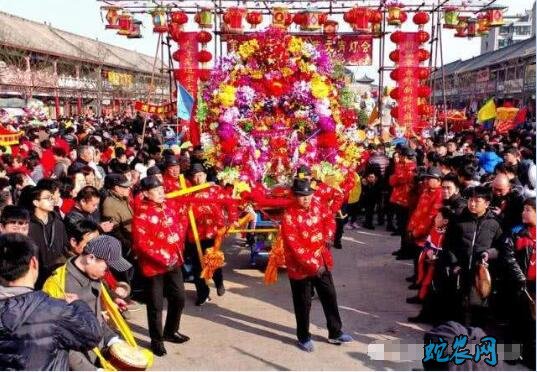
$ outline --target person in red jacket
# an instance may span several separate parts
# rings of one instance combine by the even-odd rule
[[[140,184],[143,196],[135,211],[133,219],[133,243],[141,273],[147,278],[147,311],[149,332],[151,340],[151,349],[156,356],[164,356],[166,352],[163,341],[169,341],[175,343],[182,343],[188,341],[189,337],[178,332],[181,316],[185,301],[185,292],[181,268],[184,261],[183,256],[187,222],[186,208],[178,209],[179,203],[171,203],[165,199],[164,190],[159,180],[154,175],[141,180]],[[168,306],[166,320],[163,331],[162,322],[163,299],[166,295]]]
[[[395,166],[394,173],[390,176],[389,181],[390,186],[392,186],[392,193],[389,201],[395,206],[395,211],[397,222],[397,231],[393,235],[399,235],[403,238],[407,227],[409,211],[409,203],[410,195],[412,191],[414,183],[414,178],[416,174],[416,164],[415,160],[416,152],[409,148],[405,147],[400,150],[400,161]],[[405,252],[405,239],[401,239],[401,248],[392,254],[397,255]]]
[[[328,238],[330,234],[328,221],[333,218],[332,211],[317,198],[313,196],[314,191],[309,180],[296,178],[293,184],[292,191],[295,198],[295,203],[286,209],[282,220],[281,231],[284,242],[285,258],[292,293],[294,309],[297,325],[298,347],[305,351],[312,352],[314,347],[309,330],[309,316],[311,305],[311,287],[315,287],[321,301],[327,322],[328,333],[328,342],[334,344],[348,343],[353,341],[351,336],[342,332],[342,323],[338,309],[336,293],[331,273],[333,266],[333,258],[328,247],[330,243]]]
[[[424,180],[424,188],[420,195],[416,206],[411,215],[407,228],[407,233],[409,240],[410,250],[407,257],[403,252],[399,257],[400,259],[409,258],[416,258],[420,251],[415,247],[423,245],[434,224],[434,220],[443,203],[441,183],[442,173],[438,168],[433,167],[428,169],[427,173],[423,176]]]
[[[164,165],[163,182],[164,192],[169,193],[181,189],[180,183],[179,181],[179,177],[181,173],[181,169],[179,161],[175,156],[168,156],[165,158]]]
[[[205,254],[206,249],[214,246],[216,236],[219,229],[230,224],[237,217],[232,207],[225,208],[226,204],[214,203],[213,205],[210,201],[223,201],[230,199],[227,193],[221,186],[214,185],[210,187],[197,192],[190,196],[195,199],[204,199],[199,202],[191,204],[202,249]],[[188,230],[186,252],[192,263],[192,273],[196,287],[197,297],[196,306],[200,306],[210,300],[210,290],[205,280],[200,277],[202,269],[191,225]],[[191,165],[190,173],[190,179],[193,185],[199,185],[205,183],[207,175],[204,166],[200,163],[195,163]],[[215,271],[212,278],[216,288],[218,296],[224,296],[225,290],[222,269],[220,268]]]

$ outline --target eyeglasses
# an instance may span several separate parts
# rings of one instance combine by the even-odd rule
[[[20,220],[11,220],[13,221],[9,221],[5,222],[5,225],[12,224],[22,226],[28,225],[29,222],[28,221]]]
[[[43,197],[38,200],[46,200],[53,201],[54,199],[55,198],[51,195],[47,197]]]

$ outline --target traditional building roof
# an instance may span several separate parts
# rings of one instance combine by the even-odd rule
[[[485,53],[467,60],[458,60],[445,65],[444,68],[444,73],[446,76],[454,74],[460,74],[466,72],[483,69],[490,66],[533,55],[535,58],[536,50],[536,39],[534,35],[532,38],[520,41],[508,46],[491,52]],[[439,77],[442,71],[438,70]]]
[[[153,66],[153,57],[124,48],[105,43],[86,37],[55,28],[49,25],[29,20],[0,11],[0,46],[5,46],[32,51],[48,55],[53,55],[67,59],[74,60],[137,72],[151,73]]]

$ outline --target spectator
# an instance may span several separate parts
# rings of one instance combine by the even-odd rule
[[[0,306],[0,368],[7,370],[55,370],[64,371],[69,369],[67,356],[70,351],[86,352],[97,345],[102,336],[102,331],[94,314],[87,304],[73,296],[66,296],[65,301],[52,299],[40,291],[33,290],[38,274],[38,248],[30,239],[22,235],[10,233],[0,236]]]
[[[10,205],[5,207],[2,211],[0,218],[0,233],[18,233],[24,235],[28,235],[29,225],[30,216],[28,211],[22,207]]]
[[[54,147],[52,150],[54,155],[55,165],[52,173],[52,177],[58,179],[62,177],[67,176],[68,172],[68,169],[71,164],[71,162],[68,158],[66,153],[64,149],[59,147]]]

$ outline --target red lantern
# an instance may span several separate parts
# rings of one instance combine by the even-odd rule
[[[397,87],[390,91],[390,97],[395,100],[399,100],[397,99],[401,98],[400,96],[400,89]]]
[[[381,23],[382,19],[382,13],[378,10],[373,10],[375,11],[371,11],[370,14],[369,22],[373,24]]]
[[[198,75],[200,80],[203,81],[208,81],[210,78],[211,73],[211,69],[199,69],[199,73]]]
[[[206,50],[200,50],[198,53],[198,61],[202,63],[206,63],[212,60],[212,53]]]
[[[431,88],[428,86],[424,85],[418,87],[418,96],[422,98],[426,98],[430,96],[431,94]]]
[[[119,29],[119,8],[117,7],[112,6],[103,8],[107,10],[106,15],[105,17],[108,23],[105,27],[107,29]]]
[[[476,36],[477,34],[477,19],[473,18],[469,18],[467,21],[467,34],[468,38],[471,38]]]
[[[401,79],[402,72],[400,68],[396,68],[390,72],[390,78],[395,81],[399,81],[397,80]]]
[[[368,8],[362,7],[355,7],[348,12],[353,12],[350,19],[354,22],[350,23],[354,31],[366,32],[370,31],[369,19],[371,16],[371,12]]]
[[[253,12],[249,12],[246,17],[246,21],[250,24],[252,29],[254,29],[262,22],[263,18],[263,17],[261,13],[256,11],[251,11]]]
[[[390,112],[391,116],[396,119],[398,118],[399,114],[399,112],[398,107],[395,107],[390,110]]]
[[[423,30],[419,30],[416,35],[417,35],[417,41],[421,43],[424,43],[428,41],[430,36],[429,33]]]
[[[300,29],[304,31],[315,31],[319,30],[322,26],[323,21],[327,20],[322,18],[326,16],[326,15],[317,11],[305,11],[307,12],[303,12],[304,16],[304,20],[300,26]]]
[[[197,41],[202,44],[206,44],[210,42],[212,40],[212,36],[210,32],[203,30],[197,33]]]
[[[429,22],[429,17],[428,13],[421,11],[415,14],[413,18],[413,22],[421,28],[423,28],[423,26]]]
[[[320,25],[324,25],[324,24],[328,19],[328,14],[326,13],[323,13],[319,14],[319,21],[318,21]]]
[[[419,67],[416,71],[416,76],[420,79],[426,79],[429,77],[430,73],[429,68],[425,67]]]
[[[185,55],[185,50],[179,49],[172,54],[172,59],[178,62],[180,62],[184,59]]]
[[[142,38],[141,32],[140,29],[142,22],[142,21],[134,19],[133,20],[131,27],[131,31],[129,35],[127,35],[127,38],[131,39],[135,39]]]
[[[400,18],[400,22],[401,24],[405,22],[406,22],[406,21],[408,17],[407,13],[403,11],[401,11]]]
[[[181,25],[183,25],[187,23],[188,21],[188,17],[185,12],[181,11],[176,11],[178,12],[172,12],[171,15],[171,22],[174,23]]]
[[[395,62],[399,62],[400,56],[399,50],[395,50],[389,53],[389,57],[391,61]]]
[[[489,27],[497,27],[501,26],[505,24],[503,17],[503,11],[504,7],[498,6],[499,7],[493,6],[486,10],[486,13],[488,20]]]
[[[424,49],[419,49],[418,52],[418,57],[421,63],[422,62],[428,60],[430,56],[430,52]]]
[[[400,31],[395,31],[390,35],[390,39],[392,42],[397,44],[398,43],[402,41],[403,33]]]
[[[352,9],[345,12],[343,17],[344,21],[350,24],[350,25],[354,24],[355,20],[355,14],[353,11],[353,9]]]
[[[246,13],[246,9],[236,7],[232,7],[225,12],[223,16],[223,20],[226,25],[226,32],[241,33],[243,32],[243,27],[242,23]]]
[[[300,26],[303,26],[306,20],[306,17],[304,13],[303,12],[299,12],[293,15],[293,22],[296,24]]]
[[[323,25],[323,33],[326,34],[334,34],[337,32],[338,28],[338,22],[334,20],[327,20]]]
[[[121,15],[120,14],[118,22],[119,26],[119,29],[117,33],[120,35],[128,36],[131,32],[132,24],[133,20],[132,15],[129,14],[131,13],[125,13]]]

